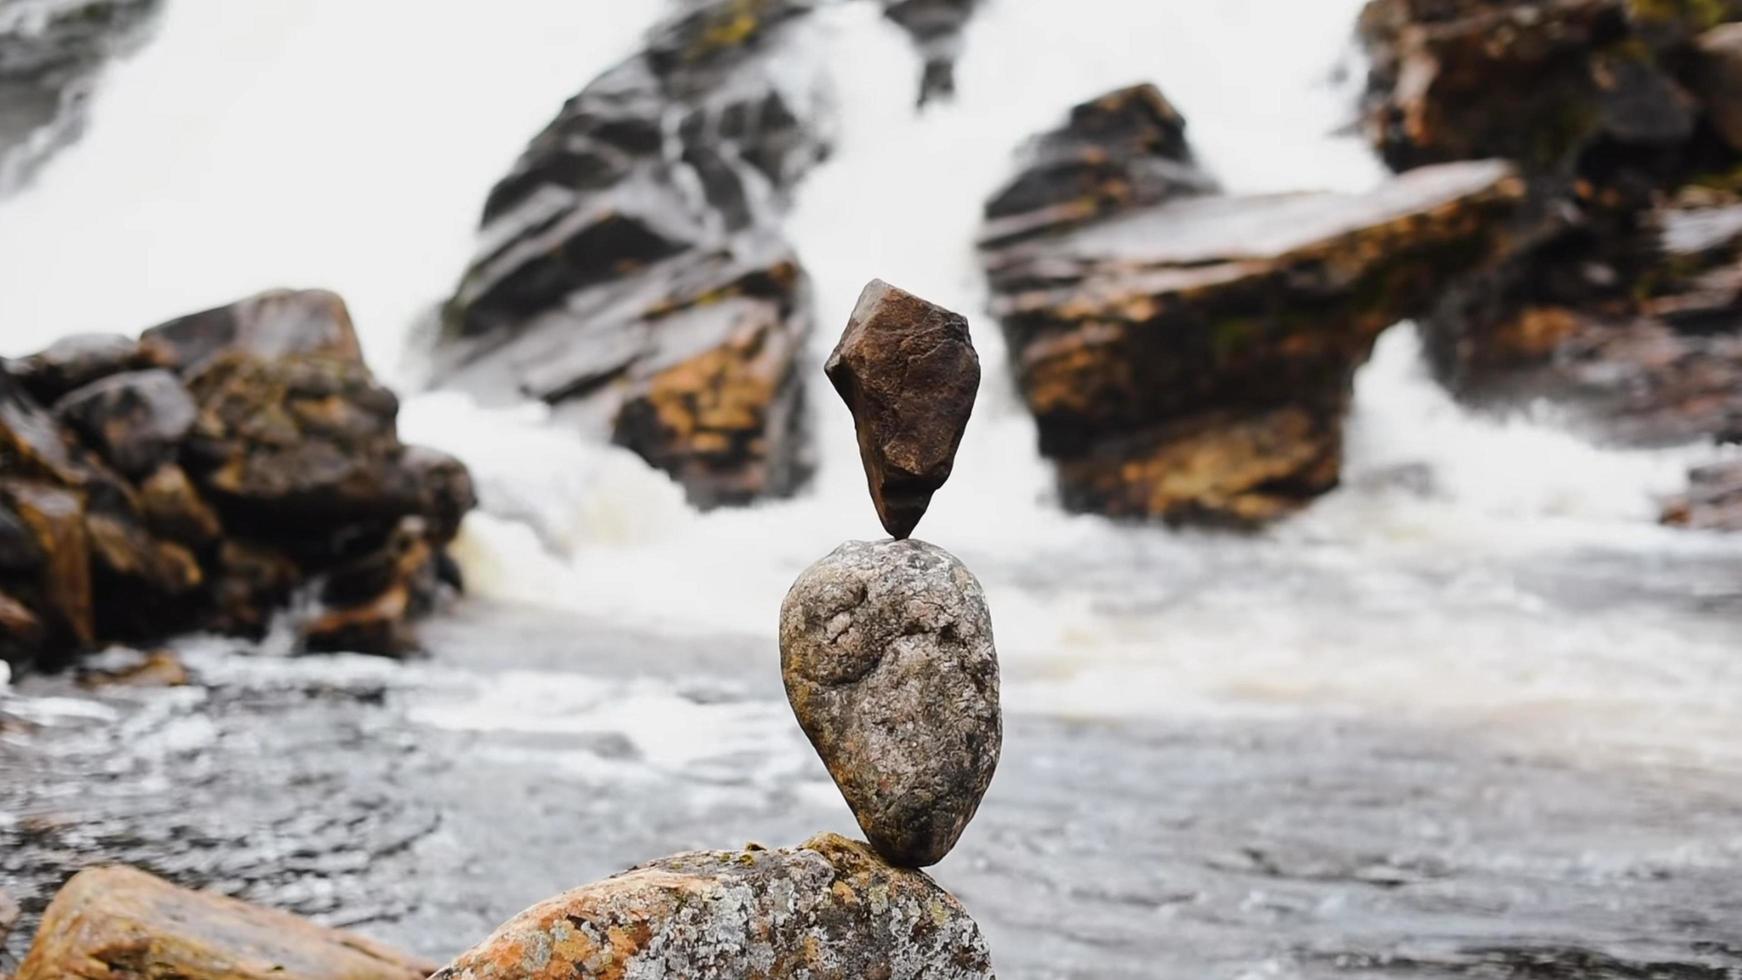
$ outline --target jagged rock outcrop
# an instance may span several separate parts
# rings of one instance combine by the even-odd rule
[[[1260,524],[1291,512],[1336,485],[1340,471],[1342,431],[1354,374],[1385,327],[1428,309],[1445,285],[1503,248],[1526,189],[1511,167],[1497,161],[1425,168],[1361,195],[1310,193],[1238,197],[1192,193],[1151,203],[1141,195],[1122,208],[1116,195],[1102,196],[1099,216],[1042,236],[1012,240],[994,217],[983,258],[1022,394],[1039,422],[1042,453],[1058,461],[1062,499],[1069,508],[1116,515],[1240,525]],[[1129,144],[1114,144],[1109,160],[1131,159]],[[1190,159],[1177,144],[1163,159]],[[1039,178],[1044,170],[1020,176],[1012,187]]]
[[[399,653],[413,644],[407,620],[434,600],[443,549],[476,499],[465,468],[447,456],[401,445],[395,427],[398,400],[374,380],[362,359],[344,303],[331,293],[279,291],[154,327],[136,341],[118,337],[81,338],[0,366],[0,613],[9,625],[0,652],[9,662],[55,662],[108,641],[146,641],[193,627],[256,635],[299,589],[320,585],[320,600],[306,625],[308,646]],[[51,412],[38,395],[56,395]]]
[[[812,322],[806,279],[777,229],[793,184],[828,151],[820,113],[820,79],[802,35],[813,5],[805,0],[710,0],[655,28],[643,51],[604,74],[571,100],[488,196],[481,247],[444,313],[434,380],[491,399],[532,396],[548,403],[570,425],[633,450],[677,478],[699,505],[735,504],[795,491],[810,471],[794,364]]]
[[[1600,439],[1649,444],[1737,438],[1742,428],[1742,279],[1734,269],[1742,254],[1742,186],[1736,182],[1742,101],[1738,55],[1742,6],[1722,0],[1697,3],[1596,0],[1537,2],[1372,0],[1363,16],[1363,35],[1375,66],[1369,83],[1374,137],[1392,166],[1496,154],[1513,158],[1533,179],[1532,232],[1450,291],[1419,320],[1435,370],[1461,398],[1491,405],[1550,397],[1576,408]]]
[[[160,0],[10,0],[0,4],[0,197],[21,185],[54,151],[78,138],[98,73],[110,59],[142,41],[161,7]]]
[[[1697,34],[1735,14],[1725,0],[1372,0],[1361,14],[1360,34],[1371,56],[1367,126],[1384,159],[1396,169],[1464,159],[1508,158],[1533,175],[1583,178],[1593,199],[1637,193],[1633,175],[1677,162],[1664,154],[1693,136],[1700,113],[1680,76]]]
[[[183,980],[422,980],[434,966],[351,933],[323,928],[290,914],[254,906],[221,896],[183,889],[126,866],[83,870],[64,886],[44,914],[38,933],[14,980],[117,980],[121,978],[174,977]]]
[[[434,976],[433,980],[523,980],[556,976],[594,980],[622,977],[808,977],[817,980],[989,980],[994,976],[982,934],[960,903],[920,872],[892,869],[863,844],[824,834],[796,849],[768,850],[753,846],[741,852],[700,852],[674,856],[567,893],[530,908]]]
[[[1218,183],[1197,165],[1186,137],[1186,120],[1154,85],[1144,84],[1118,90],[1073,108],[1065,126],[1040,136],[1026,150],[1017,176],[988,200],[982,242],[995,246],[1089,222],[1105,214],[1176,198],[1215,193]]]
[[[964,31],[980,0],[881,0],[887,17],[912,36],[922,58],[922,75],[917,103],[922,107],[935,100],[948,98],[956,94],[955,65],[962,51]]]

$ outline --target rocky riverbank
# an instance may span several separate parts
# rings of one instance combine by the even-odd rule
[[[400,444],[394,425],[399,402],[368,371],[345,304],[333,293],[272,292],[149,328],[138,337],[91,335],[69,337],[38,354],[0,363],[0,624],[0,657],[15,665],[55,666],[111,643],[149,644],[190,629],[260,637],[277,615],[296,603],[295,628],[305,648],[401,653],[416,645],[408,620],[431,607],[459,578],[442,551],[475,501],[466,467],[449,456]]]

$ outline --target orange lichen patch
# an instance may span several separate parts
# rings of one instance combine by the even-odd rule
[[[1072,504],[1112,515],[1204,520],[1244,525],[1266,522],[1298,509],[1314,496],[1335,486],[1341,457],[1339,422],[1293,406],[1244,418],[1220,414],[1149,437],[1142,448],[1133,447],[1128,452],[1066,460],[1059,466],[1064,495]]]
[[[38,936],[14,980],[119,980],[123,978],[177,978],[181,980],[419,980],[430,972],[428,965],[357,936],[322,928],[286,913],[252,906],[225,897],[185,890],[131,868],[109,867],[82,871],[63,888],[45,914]]]

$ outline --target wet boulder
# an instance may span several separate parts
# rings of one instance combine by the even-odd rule
[[[161,352],[135,338],[114,334],[79,334],[60,339],[42,351],[9,363],[5,368],[40,404],[51,405],[69,392],[115,374],[161,366]]]
[[[1605,0],[1372,0],[1361,14],[1360,33],[1370,56],[1368,131],[1384,157],[1395,169],[1466,159],[1501,157],[1516,161],[1528,174],[1563,177],[1578,174],[1602,184],[1618,184],[1616,168],[1649,167],[1652,152],[1684,143],[1694,132],[1699,110],[1677,75],[1696,35],[1726,15],[1721,3],[1692,4]]]
[[[406,476],[396,468],[402,450],[396,435],[397,400],[359,361],[318,355],[295,355],[270,359],[232,351],[215,358],[189,380],[199,414],[186,448],[185,464],[230,527],[267,539],[294,539],[309,531],[332,531],[335,524],[402,516]]]
[[[812,322],[805,278],[778,232],[794,186],[828,149],[819,122],[821,76],[799,47],[813,4],[799,0],[705,0],[655,27],[642,50],[600,76],[566,104],[488,196],[478,251],[442,312],[434,359],[433,382],[468,391],[487,402],[534,397],[550,404],[559,420],[592,438],[624,445],[673,476],[699,506],[743,503],[796,491],[810,471],[794,367]]]
[[[0,500],[28,531],[40,560],[36,571],[11,578],[18,598],[30,603],[38,620],[45,626],[45,639],[75,650],[90,648],[96,641],[91,552],[86,521],[86,499],[81,493],[46,483],[13,478],[0,479]]]
[[[465,465],[447,454],[405,446],[397,437],[398,398],[378,383],[360,358],[348,313],[339,297],[322,291],[275,291],[156,327],[138,342],[83,338],[11,364],[0,375],[0,585],[16,628],[4,654],[10,662],[53,661],[110,641],[149,643],[191,628],[259,636],[299,591],[316,595],[330,580],[360,581],[354,569],[392,554],[393,576],[297,610],[307,620],[350,616],[351,627],[308,626],[309,647],[329,648],[319,637],[341,636],[346,650],[399,654],[416,645],[409,620],[431,608],[444,583],[457,584],[443,552],[478,499]],[[28,388],[49,391],[99,375],[60,396],[51,413]]]
[[[1665,204],[1638,215],[1635,231],[1563,236],[1509,255],[1485,272],[1458,283],[1418,320],[1435,372],[1464,402],[1501,412],[1546,398],[1556,402],[1590,435],[1605,442],[1655,446],[1742,436],[1742,198],[1688,186]]]
[[[779,631],[784,685],[794,713],[876,851],[897,867],[926,867],[945,858],[973,818],[996,770],[1002,745],[999,668],[984,591],[970,571],[953,556],[932,544],[912,540],[846,543],[802,573],[782,604]]]
[[[111,375],[63,395],[53,408],[57,417],[122,474],[136,479],[175,459],[180,445],[193,426],[197,413],[193,400],[176,376],[168,371],[159,369]]]
[[[431,980],[485,980],[537,976],[596,978],[647,976],[688,977],[807,977],[830,980],[876,977],[896,980],[990,980],[993,974],[985,941],[961,904],[920,872],[892,869],[863,844],[824,834],[797,848],[774,850],[752,847],[741,852],[700,852],[674,856],[567,893],[528,909],[441,971]]]
[[[1385,327],[1427,310],[1447,285],[1506,248],[1525,188],[1509,165],[1489,161],[1423,167],[1362,194],[1304,193],[1249,196],[1197,195],[1126,209],[1065,231],[1012,243],[994,235],[982,256],[1021,392],[1039,424],[1041,451],[1059,463],[1061,497],[1069,508],[1121,516],[1252,526],[1287,515],[1337,484],[1343,429],[1354,374]]]
[[[348,309],[340,296],[327,290],[273,290],[227,305],[180,317],[144,331],[140,343],[160,362],[190,376],[210,359],[222,353],[240,353],[268,359],[297,355],[322,355],[361,364],[361,349]]]
[[[182,889],[142,872],[124,867],[101,867],[80,872],[60,890],[44,915],[36,938],[14,980],[64,980],[68,978],[175,977],[185,980],[420,980],[431,972],[432,966],[353,934],[323,928],[287,913],[253,906],[222,896]]]
[[[173,463],[161,466],[140,484],[140,500],[143,518],[153,533],[166,539],[196,548],[203,548],[217,540],[224,533],[221,521],[194,485],[183,468]]]
[[[1155,86],[1144,84],[1118,90],[1072,108],[1066,125],[1037,137],[1025,152],[1016,176],[986,202],[983,241],[998,246],[1031,236],[1078,225],[1126,208],[1157,204],[1169,199],[1215,193],[1218,183],[1196,163],[1186,135],[1186,120]]]

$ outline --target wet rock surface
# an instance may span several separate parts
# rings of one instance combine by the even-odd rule
[[[890,868],[864,845],[828,833],[792,849],[700,852],[666,858],[543,902],[523,913],[436,975],[435,980],[471,980],[539,974],[580,977],[651,976],[801,976],[841,980],[877,976],[896,980],[992,978],[986,942],[962,905],[921,873]]]
[[[11,0],[0,7],[0,197],[20,187],[55,151],[77,139],[83,128],[86,108],[103,66],[145,40],[162,4],[157,0]]]
[[[0,881],[26,908],[0,969],[15,966],[49,897],[74,870],[107,859],[347,928],[443,962],[459,954],[523,908],[648,855],[693,850],[720,839],[805,840],[821,826],[848,833],[854,825],[765,671],[766,644],[725,637],[703,644],[628,634],[599,623],[476,602],[424,628],[434,659],[410,665],[188,651],[195,688],[108,692],[78,712],[33,699],[72,694],[70,680],[37,677],[0,702]],[[1315,979],[1349,976],[1402,979],[1520,975],[1567,980],[1711,980],[1742,967],[1736,908],[1742,859],[1727,843],[1742,815],[1742,795],[1729,764],[1636,762],[1520,744],[1485,717],[1466,725],[1269,714],[1265,717],[1068,721],[1017,713],[1008,718],[1007,752],[974,831],[934,873],[980,922],[1002,978],[1129,980],[1269,972]],[[731,738],[679,761],[661,753],[658,734],[613,728],[613,699],[643,696],[657,680],[676,693],[667,710],[780,733],[766,746]],[[1658,606],[1623,565],[1582,560],[1567,582],[1600,615],[1647,615]],[[1736,606],[1699,608],[1689,586],[1734,587],[1733,566],[1699,572],[1657,568],[1653,585],[1721,636]],[[478,712],[514,690],[508,724],[490,725]],[[1316,577],[1324,602],[1337,601],[1336,576]]]
[[[1101,215],[1181,197],[1213,193],[1218,189],[1215,179],[1197,165],[1186,137],[1186,120],[1155,86],[1145,84],[1115,91],[1073,108],[1065,126],[1037,137],[1025,153],[1017,176],[986,203],[984,239],[989,244],[1006,244],[1019,239],[1088,222]]]
[[[981,374],[966,318],[876,279],[863,292],[840,341],[824,367],[828,377],[853,414],[863,464],[873,502],[885,529],[898,541],[910,536],[926,511],[933,495],[948,479],[977,396]]]
[[[1470,404],[1504,410],[1546,398],[1570,408],[1590,435],[1603,441],[1646,446],[1737,438],[1742,429],[1742,319],[1735,263],[1742,250],[1742,201],[1737,183],[1735,54],[1739,9],[1726,3],[1672,4],[1592,0],[1576,3],[1426,3],[1374,0],[1364,14],[1363,35],[1372,58],[1373,136],[1392,166],[1496,154],[1514,158],[1533,183],[1526,233],[1468,277],[1456,282],[1419,320],[1435,370],[1453,391]],[[1523,96],[1503,103],[1486,96],[1509,78]]]
[[[1386,161],[1397,169],[1462,159],[1501,157],[1517,161],[1529,174],[1553,177],[1585,176],[1613,192],[1625,193],[1629,170],[1648,171],[1659,163],[1653,153],[1686,141],[1695,131],[1699,108],[1678,77],[1699,32],[1732,15],[1725,3],[1670,3],[1624,0],[1372,0],[1362,13],[1360,32],[1373,61],[1369,81],[1369,133]],[[1492,97],[1499,90],[1510,94],[1504,101]]]
[[[348,589],[326,588],[313,614],[329,627],[310,631],[310,646],[401,653],[415,645],[407,620],[431,607],[440,590],[434,568],[476,498],[464,466],[442,454],[403,446],[396,433],[397,399],[377,383],[362,360],[345,305],[332,293],[277,291],[150,329],[138,342],[116,337],[79,337],[0,368],[0,584],[10,634],[0,644],[9,663],[54,666],[109,641],[147,642],[196,627],[258,636],[298,590],[347,574]],[[349,572],[361,565],[389,571],[370,577]],[[58,394],[52,412],[37,394]]]
[[[418,980],[429,975],[432,967],[359,937],[317,927],[291,915],[177,887],[133,868],[111,867],[82,871],[62,889],[44,915],[39,939],[21,965],[16,980],[102,980],[113,977],[177,977],[186,980]]]
[[[1196,195],[1147,206],[1141,195],[1123,204],[1116,194],[1100,197],[1090,220],[1050,234],[1014,240],[990,221],[983,259],[1022,395],[1039,423],[1041,452],[1059,463],[1061,497],[1071,509],[1172,521],[1253,526],[1287,515],[1337,485],[1341,462],[1341,435],[1353,378],[1380,332],[1401,319],[1427,310],[1449,284],[1504,248],[1525,186],[1507,164],[1493,161],[1423,168],[1365,194]],[[1131,150],[1115,148],[1109,159],[1127,159]]]
[[[997,767],[1002,743],[998,664],[985,596],[977,580],[959,561],[938,547],[919,541],[848,542],[805,572],[793,586],[780,610],[780,640],[784,685],[795,715],[876,850],[895,865],[911,867],[933,866],[949,853],[976,812]]]
[[[812,4],[800,0],[716,0],[695,4],[653,30],[641,52],[602,75],[570,101],[488,196],[480,249],[443,314],[433,380],[492,399],[541,398],[578,430],[629,447],[677,479],[700,506],[739,504],[795,491],[810,471],[795,363],[812,321],[807,280],[778,231],[794,184],[828,152],[820,117],[820,80],[804,37]]]

